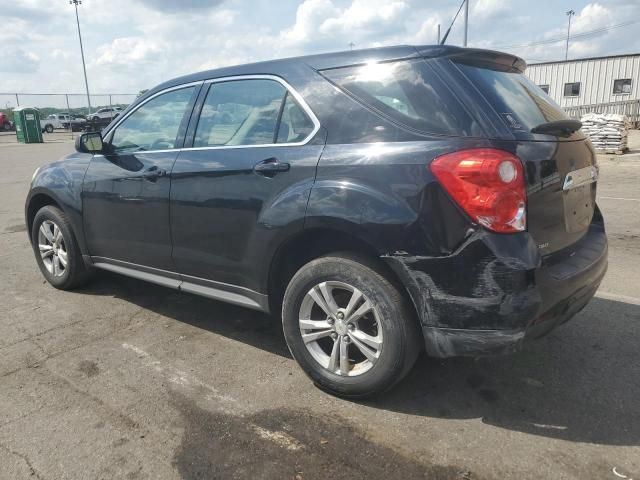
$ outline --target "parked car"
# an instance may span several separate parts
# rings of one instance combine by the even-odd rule
[[[74,131],[80,131],[84,130],[87,124],[86,116],[81,115],[71,115],[70,120],[62,122],[63,128],[67,129],[71,126]]]
[[[513,352],[571,318],[591,300],[607,269],[607,242],[602,215],[595,202],[598,171],[593,147],[579,130],[581,123],[568,119],[559,107],[523,74],[526,63],[514,55],[484,50],[437,46],[404,46],[310,56],[213,70],[174,79],[156,87],[130,105],[103,133],[82,134],[74,153],[35,172],[26,202],[26,221],[38,265],[49,284],[67,290],[83,284],[94,267],[281,316],[284,335],[293,356],[318,387],[345,397],[365,397],[385,390],[403,378],[421,350],[436,358]]]
[[[108,107],[100,109],[88,116],[88,120],[91,121],[107,120],[111,120],[116,117],[121,113],[122,109],[119,107]]]
[[[51,114],[47,116],[47,118],[40,120],[42,132],[53,133],[55,129],[67,129],[71,123],[73,130],[80,130],[86,121],[83,117],[72,115],[67,112],[62,112],[64,113]]]
[[[5,113],[1,112],[0,113],[0,131],[8,131],[13,129],[14,127],[13,123]]]

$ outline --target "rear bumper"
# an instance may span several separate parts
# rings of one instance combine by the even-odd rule
[[[480,232],[452,255],[445,258],[387,257],[387,261],[403,281],[412,298],[421,321],[427,353],[435,357],[470,356],[511,353],[520,349],[527,340],[539,337],[567,321],[584,308],[594,295],[606,272],[608,247],[602,218],[598,213],[585,236],[571,247],[549,257],[541,258],[529,234],[507,236]]]

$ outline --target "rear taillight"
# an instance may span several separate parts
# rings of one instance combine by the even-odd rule
[[[474,221],[495,232],[502,233],[520,232],[526,230],[526,199],[523,168],[519,159],[511,153],[495,149],[480,148],[458,151],[435,158],[429,167],[439,182],[454,200]]]

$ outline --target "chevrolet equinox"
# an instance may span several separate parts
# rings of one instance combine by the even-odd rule
[[[594,149],[575,121],[524,75],[525,61],[507,53],[447,46],[400,46],[278,60],[207,71],[167,81],[140,97],[100,133],[86,133],[77,139],[76,152],[35,171],[26,203],[26,221],[37,263],[48,282],[58,289],[71,289],[85,283],[92,269],[103,269],[169,287],[281,316],[285,339],[294,358],[317,386],[343,397],[365,397],[390,388],[408,372],[422,348],[432,357],[471,356],[513,352],[577,314],[594,295],[607,269],[607,243],[602,216],[595,202],[598,170]]]

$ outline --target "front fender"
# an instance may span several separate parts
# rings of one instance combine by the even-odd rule
[[[68,156],[59,161],[40,167],[33,177],[25,205],[25,218],[28,230],[35,214],[34,207],[40,204],[46,196],[54,201],[63,211],[70,222],[82,253],[87,254],[82,218],[82,188],[84,176],[90,163],[91,155],[75,153]]]

